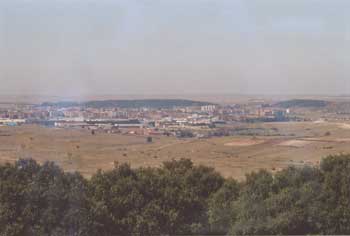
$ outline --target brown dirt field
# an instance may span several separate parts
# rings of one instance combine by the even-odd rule
[[[340,128],[346,129],[350,129],[350,124],[348,123],[340,123],[338,124]]]
[[[329,123],[315,124],[314,123],[277,123],[255,124],[249,126],[264,128],[276,128],[281,136],[260,136],[256,138],[249,136],[241,136],[204,139],[191,139],[181,140],[171,137],[153,137],[154,143],[148,144],[145,137],[98,133],[94,136],[87,130],[74,130],[47,128],[36,126],[0,127],[0,163],[13,162],[20,158],[33,158],[42,163],[46,161],[53,161],[67,171],[80,171],[84,176],[89,177],[99,169],[108,170],[113,168],[114,162],[129,163],[132,167],[161,166],[163,162],[171,159],[188,158],[192,159],[195,164],[202,164],[213,167],[226,177],[232,177],[242,180],[246,174],[263,168],[273,171],[279,170],[291,165],[317,165],[322,158],[330,154],[345,153],[350,153],[350,130],[340,128],[336,123]],[[328,136],[323,135],[329,131],[332,135]],[[290,145],[279,145],[282,143]]]
[[[282,146],[296,147],[299,148],[304,147],[312,142],[313,141],[297,140],[286,140],[288,141],[284,141],[277,145]]]
[[[238,139],[225,144],[223,145],[228,146],[234,146],[239,147],[250,146],[260,144],[265,142],[265,140],[263,140],[251,138],[252,139]]]

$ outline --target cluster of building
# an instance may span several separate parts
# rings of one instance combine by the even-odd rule
[[[288,121],[291,113],[289,109],[284,110],[265,104],[238,104],[224,106],[214,105],[183,107],[177,107],[165,109],[147,108],[106,108],[74,107],[60,107],[48,106],[26,105],[21,106],[15,105],[0,108],[0,125],[14,126],[24,124],[37,124],[59,128],[81,128],[88,129],[92,131],[100,131],[112,133],[138,134],[141,135],[188,135],[182,130],[191,130],[198,134],[202,131],[228,125],[234,122]]]

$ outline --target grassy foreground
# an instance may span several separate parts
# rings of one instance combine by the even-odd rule
[[[99,235],[103,236],[126,235],[135,235],[234,234],[243,235],[290,234],[350,234],[350,155],[340,155],[324,158],[319,167],[287,168],[273,175],[265,170],[247,175],[246,180],[242,182],[224,178],[212,168],[203,166],[194,166],[190,160],[186,159],[165,162],[161,168],[144,168],[132,169],[126,164],[116,164],[113,170],[104,172],[98,171],[89,181],[77,173],[64,172],[53,163],[38,164],[33,160],[20,160],[13,164],[7,164],[0,167],[0,235],[21,235],[38,236],[43,235],[72,236]]]

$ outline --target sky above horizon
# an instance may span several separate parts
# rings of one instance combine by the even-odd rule
[[[350,1],[344,0],[172,0],[0,0],[0,94],[41,94],[67,96],[84,96],[94,94],[188,94],[192,93],[259,94],[350,94]]]

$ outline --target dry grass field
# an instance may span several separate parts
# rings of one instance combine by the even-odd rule
[[[173,137],[153,137],[153,143],[148,144],[145,137],[114,134],[97,133],[93,136],[88,130],[80,129],[73,130],[50,128],[46,128],[38,126],[0,127],[0,163],[12,162],[20,158],[33,158],[42,163],[46,161],[53,161],[68,171],[80,171],[84,176],[89,177],[99,169],[108,170],[114,167],[114,162],[129,163],[132,167],[149,166],[160,166],[163,161],[182,158],[190,158],[197,164],[202,164],[214,167],[225,176],[243,179],[245,174],[263,168],[273,171],[277,171],[290,165],[318,165],[321,158],[330,154],[345,153],[350,153],[350,131],[348,124],[311,122],[301,123],[271,123],[248,125],[242,125],[251,128],[277,129],[279,136],[240,136],[205,139],[186,139],[180,140]]]

